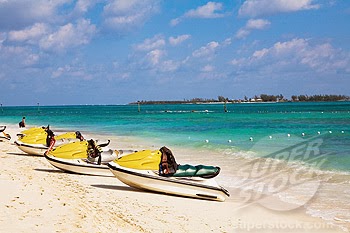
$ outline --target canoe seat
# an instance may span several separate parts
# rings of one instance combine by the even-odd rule
[[[197,177],[208,178],[212,178],[218,175],[220,171],[220,167],[213,166],[199,165],[193,166],[195,165],[184,164],[186,165],[178,165],[178,169],[177,169],[176,173],[173,174],[174,177]]]

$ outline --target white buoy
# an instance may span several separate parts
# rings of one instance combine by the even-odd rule
[[[321,134],[321,132],[319,131],[316,133]]]
[[[229,140],[228,139],[228,143],[231,143],[233,141]]]
[[[344,131],[341,131],[342,134],[344,134]]]
[[[250,137],[249,140],[252,141],[253,141],[253,137]]]
[[[332,132],[333,131],[329,131],[330,135]]]
[[[287,137],[290,137],[292,135],[288,134],[287,133]]]
[[[305,136],[305,133],[300,134],[303,136]]]
[[[272,136],[269,136],[269,139],[272,139]]]
[[[209,140],[207,139],[204,141],[207,143],[209,143]]]

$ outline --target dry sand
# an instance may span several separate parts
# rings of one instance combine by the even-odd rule
[[[233,192],[227,202],[217,202],[193,199],[148,192],[137,190],[125,185],[112,176],[108,177],[89,176],[65,173],[51,166],[44,157],[28,155],[19,150],[13,143],[19,130],[14,126],[8,126],[6,132],[12,135],[11,141],[0,141],[0,184],[1,188],[0,203],[0,232],[319,232],[345,232],[321,219],[312,217],[306,214],[303,208],[286,212],[278,212],[267,209],[256,204],[249,205],[239,209],[240,203]]]

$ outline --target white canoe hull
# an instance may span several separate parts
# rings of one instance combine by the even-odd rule
[[[61,170],[73,173],[88,175],[105,176],[111,176],[113,175],[110,171],[106,164],[102,164],[100,165],[87,162],[87,159],[68,159],[58,158],[53,156],[47,155],[45,155],[45,157],[51,165]]]
[[[114,175],[122,182],[132,187],[140,189],[147,190],[164,193],[195,198],[210,200],[220,201],[224,201],[229,195],[228,191],[218,185],[214,179],[193,178],[187,177],[166,177],[160,176],[153,171],[149,170],[144,170],[132,169],[123,167],[113,162],[109,162],[108,166]]]
[[[61,170],[73,173],[88,175],[105,176],[113,176],[110,170],[106,164],[111,161],[115,159],[119,156],[124,156],[136,152],[132,150],[118,150],[118,156],[113,150],[109,149],[105,149],[102,155],[102,164],[100,165],[97,164],[98,158],[96,158],[96,162],[94,163],[89,162],[86,158],[80,159],[82,158],[76,159],[69,159],[56,157],[50,154],[44,156],[51,165]]]
[[[20,150],[28,154],[34,155],[38,155],[43,156],[46,151],[49,148],[42,144],[28,144],[22,143],[15,141],[15,143]]]
[[[17,141],[15,141],[15,143],[19,149],[28,154],[35,155],[39,155],[43,156],[45,152],[46,152],[48,148],[46,145],[42,144],[32,144],[24,143],[19,140]],[[63,145],[72,142],[78,141],[80,139],[60,139],[58,140],[57,140],[53,148],[55,148],[61,145]]]

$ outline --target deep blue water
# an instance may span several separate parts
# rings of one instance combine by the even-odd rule
[[[35,126],[50,125],[52,129],[61,128],[72,130],[88,131],[121,136],[132,136],[141,137],[149,141],[171,146],[183,146],[191,148],[199,148],[209,144],[216,148],[232,148],[238,151],[249,151],[256,143],[271,136],[270,140],[266,140],[259,144],[259,150],[266,151],[274,147],[288,147],[298,142],[301,138],[306,139],[317,136],[319,131],[323,136],[322,151],[329,154],[323,167],[324,170],[350,171],[350,102],[329,102],[325,103],[257,103],[227,104],[228,112],[224,113],[224,107],[220,104],[193,104],[171,105],[142,105],[139,113],[137,105],[57,106],[11,107],[3,106],[0,110],[0,123],[18,124],[22,117],[26,117],[27,124]],[[251,136],[254,141],[249,141]],[[302,133],[306,135],[301,137]]]

